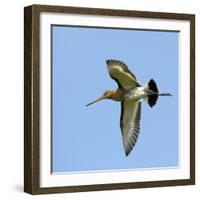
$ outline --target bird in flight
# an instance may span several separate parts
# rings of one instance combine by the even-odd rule
[[[116,81],[119,87],[115,90],[106,90],[104,94],[100,97],[85,106],[88,106],[104,99],[110,99],[116,101],[121,102],[121,108],[120,125],[125,153],[127,157],[135,145],[140,131],[141,107],[141,99],[145,99],[151,108],[156,104],[156,103],[159,96],[173,96],[169,93],[159,93],[156,83],[152,78],[147,84],[142,86],[138,81],[135,75],[129,70],[127,65],[123,61],[118,60],[109,59],[111,60],[106,60],[108,70],[110,77]]]

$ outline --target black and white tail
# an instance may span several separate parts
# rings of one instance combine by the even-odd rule
[[[148,84],[148,89],[154,92],[155,92],[155,94],[149,95],[147,99],[147,101],[150,107],[152,107],[156,104],[158,97],[159,92],[155,81],[152,79],[148,82],[147,86]]]
[[[150,91],[150,93],[146,99],[150,107],[153,107],[156,103],[158,99],[158,96],[173,96],[169,93],[159,93],[156,82],[152,79],[147,83],[146,88],[146,89]]]

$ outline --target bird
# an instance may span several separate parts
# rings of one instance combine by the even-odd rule
[[[118,87],[116,90],[106,90],[101,97],[100,97],[85,106],[89,106],[95,103],[105,99],[110,99],[121,103],[121,107],[120,126],[124,150],[126,157],[129,155],[136,143],[140,132],[141,108],[142,104],[141,100],[143,99],[147,101],[147,102],[150,107],[154,107],[157,101],[159,96],[173,96],[169,93],[159,93],[158,88],[156,82],[152,79],[148,82],[142,86],[139,82],[134,74],[130,71],[128,67],[123,61],[115,59],[107,59],[106,62],[108,71],[111,78],[117,83]]]

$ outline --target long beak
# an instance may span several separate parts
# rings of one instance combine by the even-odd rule
[[[95,103],[104,99],[107,99],[109,97],[106,95],[104,95],[100,97],[88,104],[85,106],[89,106]]]

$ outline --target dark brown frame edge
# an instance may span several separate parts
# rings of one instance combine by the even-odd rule
[[[189,14],[167,13],[143,11],[117,10],[90,8],[70,7],[41,5],[33,5],[24,8],[24,191],[31,194],[40,194],[55,193],[72,192],[95,191],[103,190],[122,189],[156,187],[167,186],[190,185],[195,184],[195,15]],[[39,33],[39,18],[41,12],[71,13],[95,15],[136,17],[169,19],[188,20],[190,23],[190,179],[177,180],[141,182],[107,184],[93,185],[77,186],[55,187],[40,188],[40,158],[39,139],[40,115],[39,92],[40,94],[39,65],[40,58],[39,47],[40,42]]]

